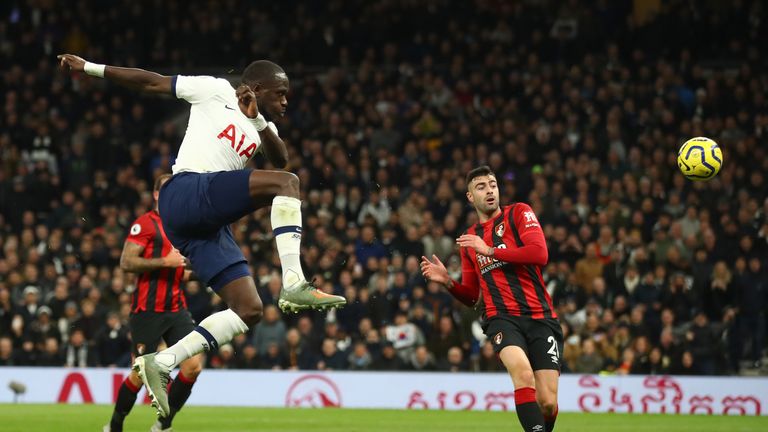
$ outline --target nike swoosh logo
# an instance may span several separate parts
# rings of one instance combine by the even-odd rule
[[[229,109],[230,110],[235,110],[235,109],[231,107],[227,104],[225,104],[225,108]]]

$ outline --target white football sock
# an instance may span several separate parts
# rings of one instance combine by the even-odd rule
[[[248,330],[247,326],[234,311],[228,309],[211,315],[203,320],[198,327],[172,346],[158,353],[155,358],[156,362],[166,367],[169,371],[174,369],[181,362],[201,352],[215,350],[220,346],[232,340],[235,336]]]
[[[282,268],[283,287],[287,288],[299,281],[306,280],[301,266],[300,259],[301,231],[302,224],[301,207],[301,201],[295,198],[284,196],[276,196],[273,200],[271,211],[271,223]]]

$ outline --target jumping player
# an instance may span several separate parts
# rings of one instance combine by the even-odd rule
[[[541,275],[541,267],[547,263],[548,253],[543,232],[532,209],[522,202],[500,208],[497,179],[489,167],[481,166],[469,172],[466,179],[468,201],[474,206],[480,221],[457,239],[462,263],[462,283],[451,280],[442,262],[434,254],[432,261],[422,256],[421,268],[423,274],[428,280],[443,284],[458,300],[469,306],[475,306],[482,292],[484,307],[485,332],[514,382],[517,414],[525,432],[549,432],[553,430],[557,414],[557,395],[563,339],[562,331]]]
[[[121,255],[120,264],[125,271],[138,273],[137,288],[133,293],[130,321],[133,355],[138,356],[156,351],[161,338],[169,345],[174,344],[195,329],[194,322],[186,307],[186,299],[180,285],[185,276],[185,259],[171,244],[164,232],[162,222],[158,214],[157,204],[160,187],[172,177],[169,173],[158,177],[154,184],[153,194],[155,205],[153,210],[142,215],[132,224]],[[180,370],[170,387],[169,394],[170,413],[156,422],[150,432],[170,431],[173,418],[189,397],[196,379],[202,368],[202,354],[198,354],[180,363]],[[104,432],[122,432],[125,418],[131,411],[142,383],[136,371],[132,371],[120,387],[110,423],[103,428]]]
[[[163,186],[159,202],[159,213],[170,241],[189,261],[198,278],[213,288],[230,308],[205,318],[195,329],[176,344],[161,352],[138,357],[134,364],[161,418],[169,413],[166,385],[171,371],[181,362],[203,351],[214,350],[257,323],[261,319],[263,306],[244,256],[233,238],[229,225],[259,208],[271,205],[271,222],[282,267],[282,287],[278,304],[285,312],[313,308],[322,309],[341,306],[347,302],[343,297],[325,294],[305,279],[300,262],[301,214],[298,176],[288,172],[244,169],[257,150],[262,150],[273,165],[282,168],[287,165],[287,150],[273,123],[266,120],[264,114],[275,120],[283,116],[287,107],[288,77],[280,66],[267,60],[256,61],[247,66],[242,75],[241,83],[236,91],[227,80],[204,76],[166,76],[140,69],[126,68],[91,63],[73,54],[58,55],[62,67],[107,79],[136,90],[152,94],[164,94],[183,99],[191,104],[190,120],[173,169],[174,176]]]

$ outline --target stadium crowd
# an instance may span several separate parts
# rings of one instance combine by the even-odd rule
[[[350,305],[336,312],[282,315],[274,305],[281,284],[268,217],[262,210],[238,222],[233,230],[250,263],[266,307],[263,322],[207,358],[209,368],[498,371],[502,368],[480,329],[479,312],[459,305],[442,287],[426,283],[417,268],[420,256],[439,255],[455,279],[461,272],[454,239],[477,218],[465,200],[464,174],[475,165],[488,164],[498,174],[503,202],[527,201],[535,210],[548,238],[549,263],[543,271],[566,333],[565,372],[725,374],[760,366],[766,341],[768,229],[768,87],[765,6],[758,1],[710,2],[723,10],[708,10],[703,2],[670,1],[658,12],[633,10],[631,2],[368,1],[274,2],[257,9],[235,0],[191,4],[179,1],[51,2],[27,0],[0,5],[0,57],[2,61],[0,141],[0,365],[128,366],[131,358],[127,320],[135,277],[118,266],[123,241],[134,218],[152,207],[152,180],[171,168],[186,120],[187,105],[172,100],[143,98],[100,80],[56,70],[55,54],[70,51],[93,61],[179,73],[223,74],[264,56],[281,63],[293,80],[287,118],[278,126],[290,148],[290,170],[300,176],[304,206],[303,268],[325,290],[345,295]],[[677,147],[692,136],[710,136],[721,144],[725,160],[720,176],[708,182],[688,182],[676,170]],[[197,321],[224,306],[207,288],[192,280],[186,286],[189,309]]]

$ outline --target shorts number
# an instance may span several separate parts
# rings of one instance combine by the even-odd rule
[[[553,344],[547,352],[549,354],[553,356],[560,357],[558,347],[556,340],[553,336],[549,336],[547,340],[547,342]]]

